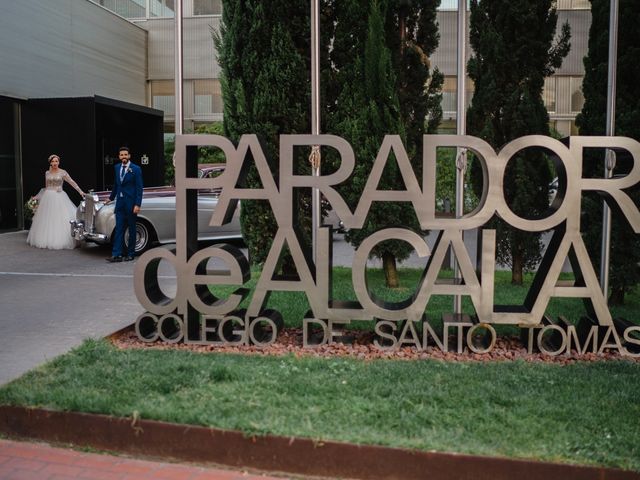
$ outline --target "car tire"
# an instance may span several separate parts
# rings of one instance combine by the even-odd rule
[[[142,253],[148,249],[156,240],[156,236],[155,232],[153,228],[149,223],[144,220],[140,219],[136,221],[136,246],[135,250],[136,254]]]
[[[151,247],[155,243],[157,238],[156,233],[150,223],[142,219],[136,219],[136,239],[135,254],[138,255],[142,253]],[[125,232],[125,245],[128,246],[128,228]]]

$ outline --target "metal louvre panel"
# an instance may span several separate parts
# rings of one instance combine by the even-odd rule
[[[562,66],[555,71],[557,75],[584,75],[583,57],[587,54],[589,33],[591,22],[591,11],[584,9],[578,10],[558,10],[557,32],[560,32],[561,28],[565,21],[568,21],[571,27],[571,49],[568,55],[563,61]],[[433,54],[431,60],[433,66],[438,66],[443,75],[455,76],[457,71],[456,59],[457,43],[457,11],[437,11],[440,39],[438,47]],[[473,53],[471,45],[467,44],[467,61]],[[469,16],[467,16],[467,29],[469,29]],[[467,40],[469,43],[468,30],[467,31]]]
[[[557,30],[559,31],[564,22],[568,21],[571,27],[571,48],[568,56],[564,59],[561,67],[556,70],[556,74],[561,75],[576,75],[580,76],[584,75],[584,70],[583,59],[586,55],[588,51],[588,45],[589,31],[591,23],[591,10],[559,10],[558,15]]]
[[[457,45],[457,11],[440,11],[436,13],[439,27],[440,40],[438,46],[432,55],[431,62],[433,67],[437,66],[444,75],[456,75],[457,69],[456,59]],[[467,49],[467,61],[472,52],[470,44]]]
[[[2,1],[2,27],[0,31],[0,44],[4,45],[0,50],[0,83],[3,93],[27,98],[74,97],[99,95],[139,104],[146,104],[146,52],[147,34],[144,29],[87,0],[31,0],[27,1]]]
[[[184,79],[219,78],[220,71],[210,29],[219,30],[220,19],[213,17],[188,17],[183,19],[184,57]],[[136,24],[148,30],[149,42],[148,67],[150,80],[169,79],[173,81],[174,66],[174,19],[150,19],[146,21],[137,21]]]

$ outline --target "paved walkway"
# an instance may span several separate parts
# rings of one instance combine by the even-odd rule
[[[175,480],[283,480],[285,477],[275,477],[241,471],[234,471],[196,466],[147,461],[103,454],[88,453],[52,447],[41,443],[28,443],[4,440],[0,439],[0,480],[57,480],[80,479],[113,480],[156,480],[160,479]]]
[[[111,264],[104,261],[110,254],[110,249],[89,244],[74,250],[48,250],[31,247],[26,243],[27,231],[0,233],[0,303],[2,310],[0,317],[0,385],[9,382],[27,371],[68,351],[87,338],[100,338],[132,324],[144,310],[135,297],[133,290],[133,273],[135,261]],[[348,266],[352,264],[353,250],[340,235],[336,235],[333,248],[333,265]],[[169,297],[175,292],[175,270],[161,261],[159,274],[161,287]],[[426,260],[418,258],[414,255],[402,265],[424,267]]]
[[[98,338],[106,336],[134,322],[137,316],[144,311],[136,299],[132,287],[133,262],[111,265],[104,261],[109,254],[108,249],[91,246],[73,250],[48,250],[31,247],[26,244],[27,231],[0,234],[0,303],[2,310],[0,317],[0,385],[20,376],[25,372],[68,351],[89,337]]]
[[[80,249],[55,251],[33,248],[26,244],[27,231],[0,234],[0,303],[2,310],[0,317],[0,385],[76,346],[89,337],[103,337],[134,322],[137,315],[144,311],[137,301],[133,292],[133,262],[111,265],[104,260],[109,254],[109,249],[89,245]],[[89,454],[39,443],[14,442],[0,439],[0,480],[25,479],[53,480],[72,479],[176,479],[247,480],[271,478],[239,471],[229,471],[177,464],[161,463],[100,454]],[[175,272],[165,268],[166,286],[169,291],[175,283]]]

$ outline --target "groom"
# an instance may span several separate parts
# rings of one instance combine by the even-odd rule
[[[115,209],[116,225],[113,241],[112,256],[107,258],[107,262],[115,262],[130,261],[134,259],[136,238],[136,220],[142,201],[143,184],[141,168],[130,162],[130,152],[128,147],[121,147],[118,154],[121,164],[115,166],[115,180],[113,189],[110,195],[109,202],[116,201]],[[128,245],[128,253],[124,240],[125,231],[128,227],[129,234]]]

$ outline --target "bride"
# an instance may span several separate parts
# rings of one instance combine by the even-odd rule
[[[76,207],[62,188],[64,180],[84,197],[86,195],[64,169],[59,168],[60,160],[58,155],[54,154],[48,157],[50,168],[45,173],[45,186],[36,197],[38,204],[27,239],[29,245],[40,248],[55,249],[73,249],[76,243],[70,232],[70,221],[76,218]]]

